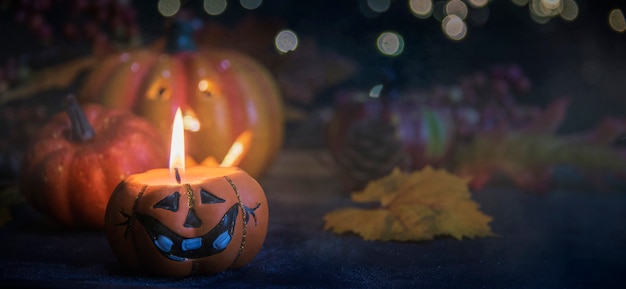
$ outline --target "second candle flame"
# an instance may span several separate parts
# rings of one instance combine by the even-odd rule
[[[249,149],[252,137],[252,133],[248,130],[246,130],[240,134],[235,141],[227,153],[220,165],[222,167],[227,167],[238,166],[247,153],[248,149]]]
[[[170,154],[169,167],[170,172],[173,178],[180,182],[180,174],[183,174],[185,171],[185,149],[184,132],[184,128],[182,114],[180,108],[178,108],[175,114],[173,122],[172,131]]]

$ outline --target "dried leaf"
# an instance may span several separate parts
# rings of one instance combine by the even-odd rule
[[[351,232],[359,235],[366,240],[397,241],[410,241],[431,240],[438,236],[451,236],[456,239],[480,237],[493,235],[488,223],[493,219],[479,211],[479,205],[473,201],[467,187],[469,180],[460,178],[443,170],[437,170],[427,167],[422,170],[409,173],[402,172],[398,169],[394,169],[390,174],[380,179],[369,182],[365,189],[360,192],[353,193],[352,198],[355,202],[377,202],[381,205],[373,209],[345,208],[331,212],[324,217],[326,230],[331,230],[338,234]]]
[[[325,216],[326,224],[325,229],[333,228],[333,231],[337,233],[352,232],[357,233],[366,240],[380,240],[387,241],[401,239],[405,231],[403,227],[389,211],[384,209],[369,209],[345,208],[331,212]]]
[[[460,175],[473,176],[470,186],[474,189],[480,190],[495,173],[501,173],[513,181],[518,188],[533,192],[546,192],[553,177],[553,170],[558,166],[569,166],[578,170],[583,173],[595,172],[620,177],[626,177],[626,163],[624,154],[619,149],[592,141],[591,135],[580,135],[579,139],[550,134],[538,134],[530,133],[511,132],[504,134],[477,134],[472,142],[458,148],[454,156],[455,172]]]
[[[0,104],[4,104],[12,101],[30,98],[37,94],[41,94],[48,91],[60,90],[64,90],[73,85],[77,85],[75,83],[82,73],[91,69],[97,65],[99,59],[95,57],[84,57],[43,69],[36,72],[29,78],[27,82],[20,86],[10,90],[0,95]]]
[[[407,175],[398,168],[394,168],[390,174],[377,180],[368,183],[363,191],[354,193],[352,195],[352,201],[363,203],[371,202],[375,202],[395,197],[395,196],[400,189],[399,185],[405,182]]]

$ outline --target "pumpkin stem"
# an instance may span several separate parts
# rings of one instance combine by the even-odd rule
[[[90,140],[95,136],[95,132],[93,128],[88,121],[76,98],[73,94],[69,94],[66,98],[65,110],[69,117],[71,125],[71,129],[70,140],[81,142],[86,142]]]

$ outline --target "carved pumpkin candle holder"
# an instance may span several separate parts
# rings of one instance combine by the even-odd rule
[[[106,234],[112,249],[120,263],[136,271],[165,276],[186,276],[200,274],[214,274],[229,269],[242,267],[251,261],[260,250],[266,235],[268,223],[268,206],[264,191],[255,179],[236,166],[197,166],[185,168],[184,147],[182,132],[182,119],[178,110],[174,123],[170,161],[170,168],[155,169],[129,176],[116,187],[108,203],[105,218]],[[237,142],[231,150],[235,152],[242,150]],[[224,162],[233,165],[238,163],[232,159]],[[178,129],[181,135],[175,135]]]

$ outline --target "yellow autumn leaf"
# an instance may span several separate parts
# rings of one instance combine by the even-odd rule
[[[404,232],[404,238],[398,239],[392,239],[396,241],[410,241],[431,240],[436,236],[438,232],[436,220],[439,213],[437,210],[424,209],[424,207],[418,206],[396,206],[391,210],[387,210],[400,224],[402,227]]]
[[[443,170],[437,170],[427,167],[422,170],[409,173],[405,173],[397,169],[381,179],[371,181],[363,191],[354,193],[351,198],[356,202],[380,202],[380,207],[372,209],[344,208],[329,213],[324,217],[326,230],[331,230],[338,234],[351,232],[360,235],[364,240],[399,241],[412,241],[431,240],[438,236],[450,236],[457,239],[489,236],[493,234],[488,224],[493,219],[479,211],[479,204],[473,201],[467,185],[469,180],[458,177]]]
[[[488,224],[492,221],[491,217],[484,214],[479,210],[479,206],[476,202],[470,201],[466,201],[464,202],[453,202],[449,204],[450,206],[444,212],[438,220],[437,226],[439,229],[439,235],[449,235],[457,239],[481,237],[486,236],[494,236]],[[461,214],[457,212],[464,212]]]
[[[357,234],[366,240],[381,240],[385,241],[392,240],[403,234],[404,230],[399,222],[387,210],[381,209],[369,209],[345,208],[331,212],[324,217],[326,222],[325,227],[326,231],[331,229],[337,234],[352,232]]]
[[[402,182],[401,189],[398,195],[399,202],[412,202],[414,198],[420,199],[428,197],[451,197],[468,198],[470,194],[467,187],[468,181],[457,176],[449,173],[444,170],[435,170],[428,166],[421,170],[406,174],[408,176],[403,180],[398,180]]]
[[[380,202],[381,200],[393,197],[399,190],[399,185],[404,183],[404,179],[408,176],[398,168],[394,168],[390,174],[379,179],[374,181],[369,182],[366,186],[363,191],[359,192],[352,193],[352,200],[356,202],[362,203],[371,202]]]

